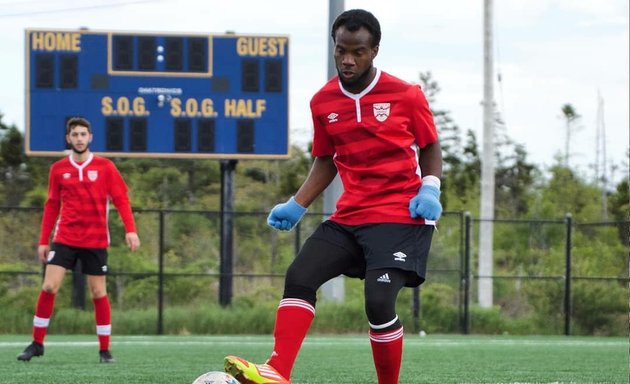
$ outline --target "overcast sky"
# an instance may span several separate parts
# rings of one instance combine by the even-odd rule
[[[571,141],[571,162],[584,177],[595,174],[589,166],[594,164],[598,115],[598,92],[603,100],[603,124],[605,128],[607,163],[621,166],[613,176],[617,180],[627,175],[629,135],[629,0],[494,0],[494,67],[498,78],[494,90],[496,104],[506,123],[506,133],[512,140],[525,146],[530,160],[544,169],[554,163],[554,156],[564,152],[565,128],[560,111],[564,104],[570,103],[581,116],[578,130]],[[290,122],[292,142],[302,145],[310,140],[312,129],[308,104],[311,97],[327,80],[328,35],[328,0],[299,1],[295,0],[79,0],[0,0],[0,109],[5,123],[24,128],[24,30],[28,28],[72,29],[84,27],[99,31],[222,33],[289,35],[290,41]],[[345,0],[345,9],[361,7],[371,11],[380,21],[383,35],[379,54],[375,61],[377,67],[410,82],[417,82],[419,72],[431,71],[442,89],[433,108],[451,111],[453,118],[463,131],[474,130],[481,144],[483,128],[482,102],[483,96],[483,0],[361,0]]]

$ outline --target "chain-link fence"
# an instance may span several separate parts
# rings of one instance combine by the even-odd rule
[[[429,260],[427,282],[418,290],[405,290],[399,301],[413,315],[413,331],[473,333],[619,334],[628,327],[628,230],[630,222],[576,223],[568,217],[556,220],[493,220],[493,273],[482,277],[478,272],[479,221],[462,212],[445,212],[434,236]],[[159,210],[136,210],[135,214],[142,245],[140,252],[132,253],[125,248],[123,227],[115,216],[110,222],[112,244],[110,248],[108,288],[110,299],[117,310],[154,309],[157,333],[161,333],[166,321],[163,309],[176,306],[195,306],[210,303],[229,305],[233,298],[254,298],[258,301],[274,301],[282,291],[284,272],[305,240],[323,219],[323,214],[307,214],[296,229],[287,233],[271,230],[265,225],[267,212],[238,212]],[[28,300],[30,307],[40,287],[42,268],[35,255],[42,209],[2,207],[0,211],[0,298],[11,296],[11,303]],[[72,293],[72,305],[81,308],[85,305],[84,281],[77,272],[74,279],[66,279],[64,284]],[[493,306],[486,308],[477,305],[480,279],[491,279]],[[224,226],[229,215],[231,227]]]

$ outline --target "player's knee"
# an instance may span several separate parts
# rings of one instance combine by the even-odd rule
[[[92,288],[91,291],[91,295],[93,299],[98,299],[103,297],[107,295],[107,291],[104,289],[98,289]]]
[[[365,300],[365,308],[367,312],[376,312],[393,307],[393,302],[395,298],[389,295],[366,295]]]
[[[283,298],[294,298],[304,300],[315,306],[316,302],[316,291],[310,287],[298,285],[289,284],[285,284],[284,295],[283,293]]]
[[[301,287],[310,291],[316,291],[318,287],[317,281],[315,280],[313,272],[305,269],[305,268],[296,265],[296,263],[292,263],[289,267],[286,273],[285,278],[285,286],[292,286]]]
[[[290,284],[295,284],[299,283],[300,277],[299,270],[295,268],[295,263],[291,263],[293,264],[290,264],[285,274],[285,285]]]
[[[42,291],[43,291],[50,294],[56,294],[58,290],[58,286],[55,285],[50,283],[45,282],[42,286]]]
[[[367,291],[365,297],[365,311],[369,322],[372,329],[380,331],[387,331],[399,327],[400,323],[396,314],[396,291],[378,290],[376,291]]]
[[[395,297],[380,295],[372,295],[366,296],[365,303],[365,311],[369,322],[373,324],[381,324],[390,320],[396,316],[395,305]]]

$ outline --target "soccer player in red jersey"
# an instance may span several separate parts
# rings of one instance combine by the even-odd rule
[[[101,363],[110,363],[114,361],[109,349],[111,330],[111,309],[106,289],[107,251],[110,241],[108,223],[110,199],[116,207],[126,230],[125,240],[128,247],[134,252],[140,245],[128,196],[127,185],[113,162],[90,152],[89,145],[93,137],[89,121],[83,118],[77,117],[68,120],[66,127],[66,139],[71,148],[71,155],[52,164],[49,174],[48,195],[43,214],[37,257],[46,265],[43,284],[36,306],[33,322],[33,342],[16,359],[29,362],[32,357],[44,355],[44,340],[54,306],[55,297],[60,287],[66,271],[75,267],[77,260],[81,260],[82,272],[86,275],[94,306],[96,327],[99,344],[99,358]],[[49,242],[54,227],[54,236],[50,247]]]
[[[311,105],[314,134],[312,153],[314,160],[310,173],[295,195],[285,203],[275,206],[269,214],[268,224],[278,230],[291,230],[306,212],[307,208],[339,174],[344,190],[331,217],[320,225],[307,240],[286,273],[284,293],[276,313],[273,352],[265,364],[254,364],[234,355],[225,358],[225,369],[243,383],[290,383],[290,375],[303,340],[315,315],[316,292],[323,283],[341,274],[364,279],[365,308],[374,364],[379,384],[398,384],[403,348],[403,327],[395,309],[396,300],[401,288],[418,286],[425,281],[426,264],[435,224],[443,211],[439,201],[442,157],[436,130],[428,103],[419,86],[410,84],[374,67],[372,62],[378,53],[381,34],[379,22],[370,12],[356,9],[343,12],[333,23],[331,35],[335,44],[334,57],[338,74],[322,87],[312,98]]]

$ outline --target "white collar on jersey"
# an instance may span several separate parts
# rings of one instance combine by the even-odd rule
[[[338,82],[341,92],[348,97],[352,98],[353,99],[359,99],[368,93],[375,87],[379,80],[380,79],[381,71],[379,68],[376,68],[376,73],[374,78],[370,84],[361,92],[359,94],[355,94],[348,91],[344,88],[340,80],[338,80]]]
[[[69,160],[72,166],[76,168],[79,172],[79,180],[82,181],[83,179],[83,169],[92,161],[94,157],[94,153],[90,153],[87,160],[85,161],[81,164],[78,164],[73,158],[71,153],[69,156]]]

